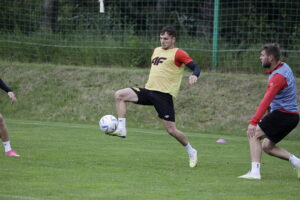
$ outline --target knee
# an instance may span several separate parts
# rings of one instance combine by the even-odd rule
[[[271,154],[272,150],[273,147],[269,145],[264,142],[262,144],[262,148],[265,153],[270,154]]]
[[[119,91],[116,91],[114,95],[115,99],[115,100],[119,101],[123,100],[124,96],[124,92],[123,94],[122,90],[117,90]]]
[[[262,138],[256,134],[254,136],[250,137],[248,137],[248,140],[251,142],[260,141]]]
[[[251,143],[252,142],[260,141],[265,138],[265,134],[259,129],[256,129],[254,135],[250,137],[248,135],[248,139]]]
[[[169,135],[174,137],[176,134],[176,129],[173,127],[166,127],[166,131],[167,131]]]

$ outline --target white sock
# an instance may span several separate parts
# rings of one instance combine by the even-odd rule
[[[293,155],[291,155],[291,158],[290,156],[289,161],[295,166],[293,167],[299,168],[300,166],[300,159]]]
[[[118,129],[125,130],[126,130],[126,118],[118,118]]]
[[[251,165],[251,172],[256,174],[260,174],[260,163],[258,162],[252,162]]]
[[[194,150],[190,144],[189,142],[185,147],[189,155],[190,154],[191,154],[195,152],[195,148]]]
[[[4,148],[5,148],[5,152],[11,151],[12,149],[11,148],[10,141],[5,141],[7,142],[3,142]]]

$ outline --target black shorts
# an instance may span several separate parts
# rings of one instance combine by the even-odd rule
[[[149,90],[144,88],[130,88],[136,93],[138,97],[138,102],[137,100],[136,104],[147,105],[153,105],[155,108],[158,114],[159,118],[169,121],[175,122],[175,113],[174,108],[173,99],[171,95],[167,93],[163,93],[158,91]]]
[[[259,126],[270,140],[275,143],[278,143],[296,127],[299,121],[299,114],[287,113],[279,111],[276,110],[267,115],[259,122]]]

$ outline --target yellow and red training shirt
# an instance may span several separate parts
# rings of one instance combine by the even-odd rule
[[[157,47],[154,51],[151,58],[151,68],[148,80],[145,87],[146,89],[158,91],[171,94],[175,98],[177,97],[181,83],[184,68],[182,64],[187,64],[193,60],[190,57],[186,52],[181,49],[177,48],[167,49],[167,50],[160,47]]]

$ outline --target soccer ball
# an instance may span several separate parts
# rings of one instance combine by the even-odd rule
[[[114,132],[117,129],[118,125],[118,120],[112,115],[106,115],[102,117],[101,118],[99,121],[99,126],[100,130],[104,132],[105,134],[109,134]]]

